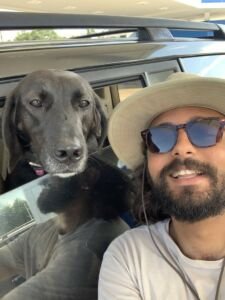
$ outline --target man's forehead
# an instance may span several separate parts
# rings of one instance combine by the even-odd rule
[[[165,122],[176,123],[181,123],[185,122],[194,118],[202,117],[206,118],[207,117],[214,117],[225,118],[225,116],[219,112],[209,108],[201,107],[190,106],[186,106],[184,107],[177,107],[169,110],[162,113],[156,117],[151,121],[151,125],[157,125]]]

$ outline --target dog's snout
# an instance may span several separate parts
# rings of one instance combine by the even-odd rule
[[[83,152],[82,147],[80,146],[70,146],[72,147],[67,147],[63,149],[63,148],[56,149],[54,152],[54,154],[57,160],[61,162],[65,162],[67,160],[77,160],[81,159]]]

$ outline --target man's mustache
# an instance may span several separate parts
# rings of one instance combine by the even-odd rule
[[[191,169],[189,170],[197,171],[203,174],[212,178],[215,178],[216,174],[217,176],[217,172],[216,168],[207,163],[200,162],[191,158],[186,159],[182,160],[178,158],[177,158],[163,168],[160,173],[160,178],[164,178],[167,175],[177,171],[181,169],[179,168]]]

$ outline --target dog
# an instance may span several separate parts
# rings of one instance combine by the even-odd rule
[[[6,179],[6,191],[37,177],[30,165],[34,166],[35,170],[42,174],[44,172],[62,177],[75,175],[82,172],[85,168],[88,155],[94,152],[101,147],[106,136],[107,124],[107,120],[105,112],[100,99],[93,90],[87,81],[79,75],[69,71],[57,70],[40,70],[31,73],[24,78],[13,91],[6,101],[3,113],[2,122],[2,133],[7,155],[8,156],[6,170],[9,175]],[[14,170],[14,177],[12,173]]]
[[[37,205],[42,213],[54,212],[57,216],[42,223],[35,225],[23,235],[19,235],[21,249],[16,249],[20,254],[27,249],[31,250],[31,254],[21,255],[28,258],[25,269],[15,270],[16,274],[25,275],[26,282],[21,284],[15,291],[17,299],[29,299],[36,298],[61,299],[61,295],[66,299],[97,299],[97,292],[98,276],[103,255],[112,240],[130,227],[119,217],[129,210],[135,196],[135,190],[129,177],[120,170],[99,158],[96,150],[102,146],[106,134],[107,120],[100,101],[87,82],[77,75],[71,72],[51,70],[41,70],[28,75],[16,88],[6,103],[3,118],[3,138],[9,153],[9,157],[7,169],[10,174],[7,179],[8,188],[12,187],[12,174],[23,165],[23,175],[25,169],[30,170],[30,163],[42,166],[44,170],[50,174],[42,180],[43,189],[37,201]],[[5,266],[1,273],[10,274],[6,261],[10,262],[11,256],[9,252],[10,247],[2,249],[8,254],[0,255],[0,264]]]

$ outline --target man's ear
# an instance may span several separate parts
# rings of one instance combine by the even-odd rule
[[[22,147],[17,136],[16,119],[17,102],[16,97],[14,92],[8,97],[7,98],[3,109],[2,122],[2,135],[5,151],[6,157],[5,166],[7,170],[10,174],[23,154]]]
[[[107,134],[107,119],[105,109],[103,108],[103,104],[102,104],[100,99],[93,91],[95,103],[94,114],[94,119],[93,124],[92,131],[96,138],[98,143],[98,147],[101,147],[103,144]]]

